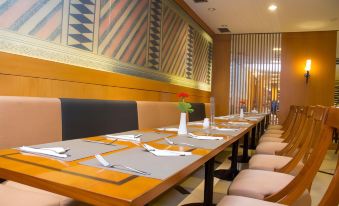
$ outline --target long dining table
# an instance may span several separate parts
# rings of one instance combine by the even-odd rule
[[[103,206],[136,205],[145,205],[168,190],[181,182],[200,167],[205,166],[205,178],[204,201],[201,205],[213,205],[213,185],[214,159],[218,154],[253,130],[265,117],[265,115],[256,114],[257,119],[244,119],[223,117],[216,119],[216,125],[220,128],[238,128],[237,132],[230,135],[222,132],[211,134],[211,136],[223,137],[223,141],[218,145],[210,148],[177,144],[173,145],[164,143],[164,138],[159,138],[146,143],[154,148],[161,149],[191,152],[193,157],[176,157],[182,159],[164,159],[163,162],[169,167],[177,167],[177,169],[172,171],[166,175],[158,171],[155,171],[159,176],[153,176],[141,175],[121,170],[113,170],[93,165],[94,154],[69,161],[65,161],[37,154],[27,153],[14,148],[0,150],[0,178],[13,181],[44,190],[79,200],[90,204]],[[143,148],[140,143],[122,140],[118,140],[110,145],[110,140],[103,136],[97,136],[78,140],[73,140],[73,146],[80,145],[84,142],[96,144],[96,142],[102,142],[113,148],[117,146],[114,150],[101,152],[102,156],[119,159],[124,159],[124,155],[132,155],[128,158],[134,157],[133,154],[142,161],[145,161],[149,166],[155,170],[159,169],[156,164],[160,167],[165,167],[162,165],[151,161],[151,157],[146,155],[147,151],[142,152]],[[150,129],[146,130],[133,131],[135,132],[151,134],[155,137],[166,134],[167,138],[174,141],[179,137],[175,132],[163,130]],[[188,123],[188,129],[202,135],[205,131],[199,123]],[[241,124],[237,125],[236,122],[245,122],[248,124]],[[147,162],[146,156],[150,157],[150,162]],[[84,151],[92,148],[85,148],[82,145]],[[126,162],[131,160],[126,157]],[[67,140],[63,145],[67,145]]]

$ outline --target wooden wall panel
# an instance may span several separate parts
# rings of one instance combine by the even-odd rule
[[[0,52],[0,95],[21,96],[56,97],[83,98],[99,99],[132,100],[159,101],[177,101],[176,93],[181,92],[186,92],[191,95],[188,101],[197,102],[209,102],[210,92],[170,84],[158,81],[131,76],[89,69],[60,63],[43,60],[17,55]]]
[[[308,32],[286,33],[282,33],[282,60],[281,83],[280,110],[280,121],[284,120],[291,104],[304,105],[313,105],[320,104],[328,106],[333,105],[334,97],[335,65],[336,51],[336,31],[326,31],[324,32]],[[306,59],[310,59],[312,59],[311,77],[308,84],[305,83],[304,70]]]
[[[230,78],[230,65],[231,43],[231,35],[215,35],[213,39],[214,44],[213,47],[213,59],[212,82],[212,94],[215,98],[216,109],[215,109],[216,115],[226,115],[230,112],[228,111],[229,107],[229,100]]]

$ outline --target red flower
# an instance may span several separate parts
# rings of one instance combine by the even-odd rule
[[[190,96],[186,93],[184,92],[183,92],[179,93],[176,95],[180,98],[186,98]]]

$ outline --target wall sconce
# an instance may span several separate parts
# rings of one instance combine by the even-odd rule
[[[306,84],[307,84],[310,77],[311,63],[311,59],[307,59],[306,61],[305,70],[306,72],[304,76],[305,76],[306,80]]]

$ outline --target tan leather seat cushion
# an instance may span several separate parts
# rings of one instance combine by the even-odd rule
[[[257,154],[252,156],[249,162],[249,169],[253,169],[270,171],[274,171],[275,169],[279,169],[283,167],[289,163],[292,159],[291,157],[281,156],[275,155]],[[300,172],[304,165],[302,162],[299,162],[296,167],[290,174],[294,176],[295,176]]]
[[[164,102],[142,101],[137,101],[138,117],[139,130],[140,129],[145,129],[154,128],[172,125],[177,124],[179,124],[180,118],[180,111],[178,108],[178,103],[176,102]]]
[[[206,117],[210,118],[210,103],[205,103],[205,113]]]
[[[276,152],[281,150],[286,147],[288,143],[278,142],[261,142],[256,148],[255,154],[265,154],[274,155],[275,153]]]
[[[19,198],[20,197],[21,191],[34,193],[45,197],[51,197],[57,202],[56,205],[61,206],[89,206],[88,204],[76,201],[70,198],[43,190],[32,187],[15,182],[11,181],[6,181],[1,185],[12,188],[17,190],[17,194]]]
[[[287,174],[261,170],[257,170],[247,169],[241,171],[236,177],[231,184],[228,191],[230,195],[242,196],[249,197],[257,199],[263,199],[267,196],[271,195],[281,190],[293,180],[294,176]]]
[[[259,138],[268,137],[282,137],[282,134],[264,134]]]
[[[283,138],[271,136],[264,136],[260,138],[259,140],[260,144],[262,142],[282,142],[286,139]]]
[[[266,201],[254,199],[252,198],[238,196],[234,196],[228,195],[230,196],[226,196],[216,205],[219,206],[283,206],[282,204],[274,203]]]
[[[276,130],[280,130],[284,127],[281,125],[269,125],[267,129],[268,130],[272,130],[270,129]]]
[[[282,134],[285,132],[283,130],[271,129],[272,130],[268,130],[264,133],[267,134]]]
[[[5,148],[45,143],[57,141],[62,141],[61,110],[60,100],[56,98],[21,97],[9,96],[0,96],[0,149]]]
[[[58,199],[52,195],[40,194],[39,193],[22,190],[18,190],[18,189],[3,185],[0,185],[0,205],[3,206],[60,206]]]

